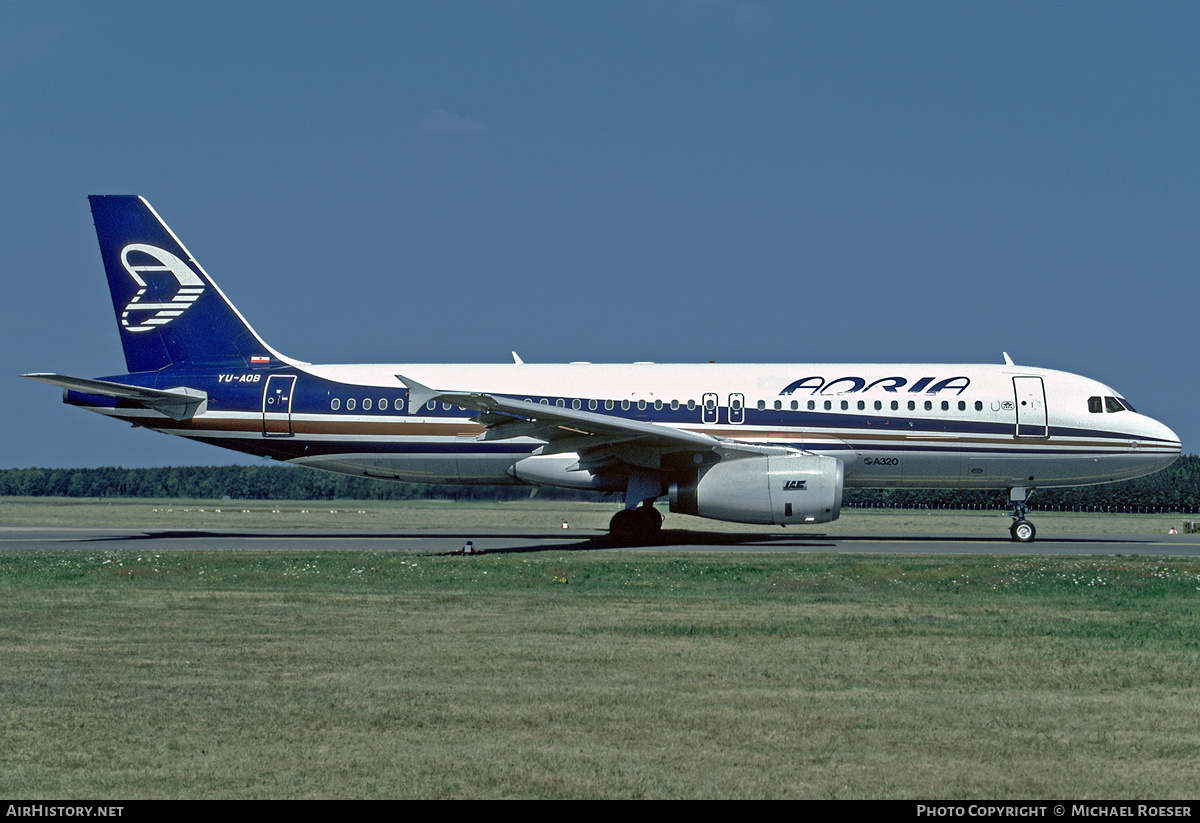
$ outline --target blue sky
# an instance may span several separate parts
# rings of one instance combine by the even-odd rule
[[[1106,382],[1182,435],[1185,452],[1200,450],[1195,314],[1200,307],[1200,5],[1193,3],[738,2],[666,0],[634,2],[47,3],[9,0],[0,4],[0,246],[9,298],[0,304],[0,362],[6,402],[0,406],[0,467],[237,463],[237,455],[121,426],[60,403],[57,390],[16,377],[32,370],[102,377],[125,367],[85,197],[96,192],[144,194],[262,335],[279,351],[313,362],[505,362],[514,348],[527,362],[1000,362],[1004,350],[1019,362],[1081,373]]]

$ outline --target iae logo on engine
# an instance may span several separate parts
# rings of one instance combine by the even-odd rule
[[[806,480],[789,480],[784,482],[783,487],[783,491],[802,491],[807,489]]]

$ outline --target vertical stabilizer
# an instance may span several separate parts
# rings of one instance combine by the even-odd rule
[[[142,197],[127,195],[93,196],[89,198],[127,364],[130,373],[154,371],[173,365],[189,364],[255,368],[292,362],[267,346],[226,298],[173,233]]]

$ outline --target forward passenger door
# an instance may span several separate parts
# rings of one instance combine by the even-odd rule
[[[1041,377],[1013,377],[1016,414],[1015,436],[1021,438],[1048,438],[1048,418],[1043,381]]]

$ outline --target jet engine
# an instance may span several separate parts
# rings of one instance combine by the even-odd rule
[[[796,454],[762,456],[728,459],[699,469],[683,480],[670,483],[670,511],[732,522],[785,525],[830,522],[839,517],[843,491],[844,465],[839,459],[823,455]]]

